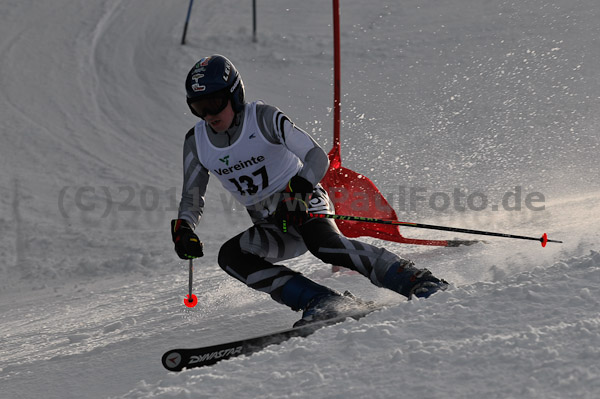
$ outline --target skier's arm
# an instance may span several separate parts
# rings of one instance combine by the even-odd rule
[[[303,162],[303,166],[297,175],[307,180],[314,186],[323,178],[328,168],[329,161],[326,153],[310,135],[293,124],[285,114],[275,107],[260,104],[257,108],[257,118],[261,126],[261,130],[267,134],[267,140],[279,144],[283,144]]]
[[[204,199],[209,178],[209,171],[199,162],[197,154],[196,143],[194,133],[194,129],[191,129],[186,136],[183,154],[183,165],[184,177],[181,200],[179,206],[178,219],[182,219],[188,222],[192,229],[195,229],[203,213],[204,205]]]
[[[303,177],[315,186],[325,175],[329,165],[329,161],[326,152],[314,140],[309,134],[296,126],[284,116],[282,136],[283,144],[291,151],[301,159],[303,166],[297,175]]]

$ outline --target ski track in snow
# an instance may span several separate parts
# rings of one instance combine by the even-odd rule
[[[172,376],[158,384],[142,383],[122,398],[167,397],[245,397],[255,394],[267,397],[291,397],[300,392],[303,397],[367,397],[386,398],[410,391],[410,397],[589,397],[600,388],[598,378],[599,368],[600,318],[595,311],[599,301],[592,293],[600,287],[600,253],[594,252],[587,256],[568,260],[546,268],[539,267],[495,283],[478,283],[450,290],[427,301],[421,300],[400,304],[375,313],[358,322],[352,321],[321,330],[309,339],[294,339],[251,356],[222,362],[210,368],[185,372]],[[280,370],[280,364],[292,364],[291,369]],[[236,376],[235,382],[228,383],[223,379]]]
[[[249,220],[214,181],[210,183],[205,214],[198,231],[206,246],[206,257],[195,261],[194,289],[200,304],[191,310],[181,304],[187,292],[187,263],[175,259],[167,227],[175,215],[181,177],[181,145],[186,131],[196,122],[184,105],[182,83],[189,67],[201,56],[219,52],[231,58],[243,75],[248,97],[277,105],[328,150],[331,146],[332,46],[329,2],[259,1],[258,43],[251,41],[251,2],[221,1],[194,5],[187,46],[178,46],[187,2],[101,0],[96,2],[9,0],[0,3],[0,116],[0,398],[281,398],[285,397],[362,398],[597,398],[600,394],[600,318],[598,314],[600,279],[600,201],[598,164],[598,51],[600,9],[594,0],[527,0],[517,3],[453,0],[445,2],[342,1],[342,164],[370,177],[397,209],[402,220],[538,236],[544,233],[565,243],[541,248],[538,243],[489,238],[486,244],[455,248],[406,246],[364,238],[409,258],[451,282],[451,289],[426,300],[407,301],[348,270],[335,274],[308,254],[287,263],[316,281],[389,306],[362,319],[322,329],[308,339],[294,339],[251,356],[224,361],[208,368],[169,374],[160,363],[161,354],[170,348],[208,345],[265,333],[291,325],[300,316],[227,276],[215,263],[220,244],[249,226]],[[414,210],[400,200],[399,186],[451,193],[456,189],[487,194],[491,206],[482,211],[435,211],[422,202]],[[525,195],[535,191],[545,194],[545,211],[492,211],[491,205],[501,203],[501,195],[519,186]],[[404,228],[404,236],[435,239],[472,238]]]

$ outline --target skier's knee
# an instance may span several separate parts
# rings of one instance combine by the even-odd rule
[[[331,220],[321,219],[315,219],[317,220],[312,220],[302,228],[302,235],[307,249],[316,257],[321,258],[322,254],[318,251],[324,247],[328,248],[329,247],[334,248],[340,246],[340,233],[335,224]]]
[[[237,236],[224,243],[221,247],[219,251],[218,258],[218,264],[224,271],[228,265],[230,266],[235,263],[236,259],[239,259],[241,255],[241,249],[239,243],[239,236]]]

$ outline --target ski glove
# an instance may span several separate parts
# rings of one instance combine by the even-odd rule
[[[288,183],[285,190],[282,194],[282,199],[279,203],[272,217],[273,223],[285,233],[290,226],[300,226],[308,220],[308,203],[313,190],[313,186],[308,180],[296,175]]]
[[[192,259],[204,256],[203,255],[203,244],[186,221],[182,219],[176,219],[171,221],[171,228],[172,238],[175,245],[175,250],[178,256],[182,259]]]
[[[282,232],[286,233],[291,226],[301,226],[308,218],[307,204],[302,199],[287,195],[278,205],[272,217],[273,222]]]

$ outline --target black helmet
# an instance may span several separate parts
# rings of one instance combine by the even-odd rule
[[[191,104],[203,98],[222,95],[228,96],[231,101],[234,112],[240,112],[244,106],[244,86],[240,75],[235,67],[226,57],[219,55],[212,56],[203,58],[195,64],[188,74],[185,82],[187,102],[190,107],[191,112],[195,115],[201,117],[191,106]]]

